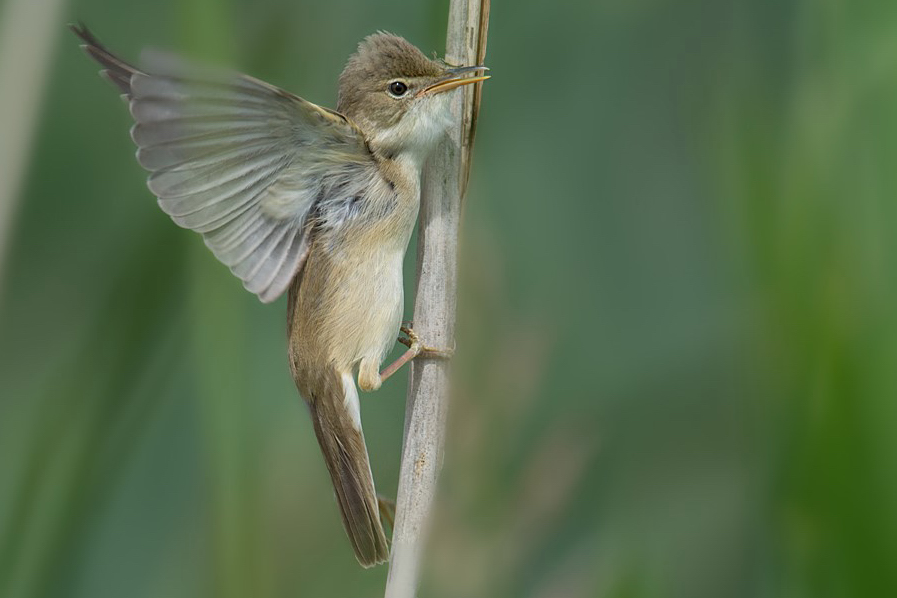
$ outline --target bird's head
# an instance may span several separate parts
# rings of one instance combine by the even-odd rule
[[[357,124],[363,131],[374,151],[386,155],[408,154],[422,159],[432,148],[451,124],[449,94],[443,93],[455,88],[487,79],[489,76],[468,76],[488,69],[482,66],[453,67],[426,57],[421,51],[401,37],[385,33],[378,33],[368,37],[360,43],[357,52],[350,57],[340,77],[338,110]]]

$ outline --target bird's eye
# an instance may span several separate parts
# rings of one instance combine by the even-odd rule
[[[404,82],[400,81],[394,81],[388,84],[388,91],[392,96],[396,97],[400,97],[406,94],[408,90],[408,86]]]

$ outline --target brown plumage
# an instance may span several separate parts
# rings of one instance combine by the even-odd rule
[[[402,263],[418,211],[420,170],[424,160],[452,122],[446,91],[484,77],[462,77],[483,67],[452,68],[428,58],[404,39],[383,32],[364,39],[339,78],[339,112],[322,108],[252,77],[193,65],[167,55],[149,53],[139,69],[115,57],[83,26],[72,26],[88,54],[103,67],[102,73],[127,97],[135,124],[132,130],[139,162],[151,172],[147,183],[162,208],[179,225],[199,232],[213,253],[263,301],[272,301],[289,288],[288,313],[289,363],[297,388],[308,404],[314,429],[332,480],[345,527],[359,562],[366,567],[385,561],[389,555],[362,430],[355,376],[362,391],[376,390],[383,381],[378,369],[395,341],[403,311]]]

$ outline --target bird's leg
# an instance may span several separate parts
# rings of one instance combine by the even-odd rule
[[[380,381],[384,381],[396,372],[404,365],[416,357],[421,356],[432,358],[450,359],[454,353],[454,349],[440,349],[426,346],[421,344],[419,338],[412,328],[403,325],[400,329],[408,338],[400,337],[396,340],[409,347],[401,356],[383,370],[380,374]]]
[[[409,347],[401,356],[380,372],[380,379],[382,383],[408,362],[418,356],[422,352],[422,347],[416,335],[411,329],[403,326],[401,330],[406,333],[411,332],[407,339],[400,337],[398,340]]]

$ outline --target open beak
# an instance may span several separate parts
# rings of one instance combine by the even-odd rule
[[[423,89],[419,95],[435,94],[444,92],[465,85],[487,80],[491,76],[478,76],[466,78],[464,77],[467,73],[490,70],[484,66],[469,66],[449,69],[445,77],[433,84]]]

